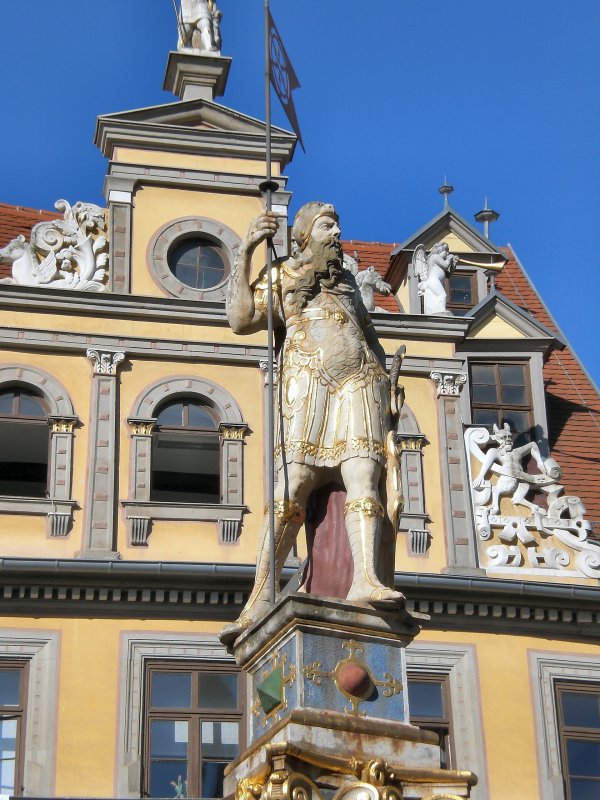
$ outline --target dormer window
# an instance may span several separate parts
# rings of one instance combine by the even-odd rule
[[[447,310],[452,312],[455,316],[464,316],[478,303],[477,292],[477,277],[475,272],[457,271],[448,277],[446,282],[447,300]]]
[[[491,427],[495,424],[500,428],[507,422],[515,436],[515,444],[521,444],[536,438],[531,436],[533,424],[533,414],[528,365],[524,363],[505,362],[507,363],[471,363],[471,399],[473,424]]]

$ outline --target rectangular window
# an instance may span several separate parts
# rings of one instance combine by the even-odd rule
[[[147,796],[161,798],[214,798],[223,796],[223,773],[226,765],[238,755],[243,744],[241,673],[229,665],[208,665],[155,663],[148,666],[146,678],[145,761],[145,791]]]
[[[555,686],[563,779],[565,787],[565,796],[567,800],[587,800],[600,797],[600,685],[570,682],[556,682]]]
[[[449,689],[447,676],[434,674],[428,675],[419,673],[414,675],[408,674],[408,691],[410,723],[421,728],[438,734],[441,749],[440,756],[442,768],[452,768],[451,723]]]
[[[494,424],[501,428],[507,422],[515,435],[515,444],[520,444],[533,439],[533,418],[528,363],[521,363],[472,363],[470,368],[471,376],[471,399],[473,424],[490,427]]]
[[[476,273],[472,272],[455,272],[446,279],[447,303],[447,309],[457,316],[464,316],[476,305],[477,301]]]
[[[0,664],[0,795],[9,795],[18,796],[22,794],[23,772],[23,758],[25,731],[25,701],[27,689],[27,663],[3,661]]]

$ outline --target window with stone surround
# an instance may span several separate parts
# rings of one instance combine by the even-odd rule
[[[243,748],[243,699],[241,672],[230,664],[156,661],[146,664],[146,682],[144,732],[143,793],[149,797],[217,798],[223,796],[223,773],[226,765],[236,757]]]
[[[129,421],[132,443],[130,481],[130,496],[123,502],[129,529],[129,543],[133,546],[148,546],[152,520],[197,520],[217,523],[219,543],[231,544],[238,540],[245,509],[243,494],[243,471],[244,439],[248,428],[232,395],[212,381],[197,377],[174,376],[157,382],[143,391],[134,404]]]
[[[66,390],[55,378],[39,369],[23,365],[0,365],[0,513],[46,515],[48,532],[51,537],[63,537],[69,533],[75,501],[71,496],[74,437],[74,430],[78,421]]]
[[[566,800],[587,800],[600,797],[600,684],[570,681],[556,681],[555,686],[558,729],[560,741],[560,752]]]

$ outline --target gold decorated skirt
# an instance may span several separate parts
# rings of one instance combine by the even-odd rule
[[[358,455],[384,464],[386,435],[390,427],[389,380],[380,364],[369,352],[359,373],[334,380],[324,368],[317,353],[307,354],[296,350],[288,353],[282,369],[283,381],[281,388],[281,414],[276,421],[276,444],[275,455],[277,464],[294,462],[314,466],[335,467],[345,460]]]

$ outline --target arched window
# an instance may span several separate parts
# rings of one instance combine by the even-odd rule
[[[49,438],[48,413],[43,400],[29,391],[14,387],[0,392],[0,496],[42,498],[47,495],[49,450]]]
[[[219,503],[221,498],[220,479],[220,445],[218,423],[214,408],[194,398],[179,398],[175,401],[167,402],[157,409],[156,427],[152,437],[150,501],[164,502],[207,503]]]

